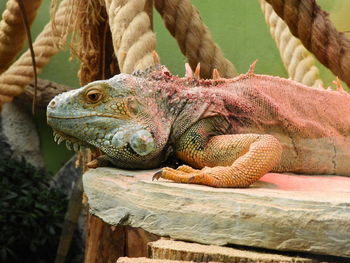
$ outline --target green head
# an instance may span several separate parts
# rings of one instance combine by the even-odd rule
[[[166,156],[166,148],[171,126],[172,118],[167,115],[167,111],[163,109],[164,105],[159,96],[160,90],[154,87],[144,79],[132,75],[120,74],[108,80],[95,81],[81,88],[63,93],[55,97],[49,104],[47,108],[47,121],[54,131],[55,140],[59,142],[66,140],[66,146],[77,151],[82,146],[94,148],[98,148],[107,155],[116,166],[124,168],[148,168],[157,166]]]

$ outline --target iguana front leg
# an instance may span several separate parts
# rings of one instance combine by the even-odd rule
[[[181,166],[177,169],[168,168],[164,168],[153,177],[156,178],[163,178],[172,180],[176,182],[201,184],[216,187],[246,187],[253,183],[277,165],[280,160],[282,149],[281,145],[277,139],[270,135],[248,134],[222,135],[208,136],[208,131],[213,127],[205,127],[209,125],[205,121],[201,121],[188,130],[181,138],[177,146],[176,153],[178,157],[194,167],[203,169],[197,170],[187,166]]]

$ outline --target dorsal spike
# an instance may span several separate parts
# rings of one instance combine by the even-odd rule
[[[219,80],[221,77],[219,71],[215,68],[214,67],[212,74],[212,79],[215,80]]]
[[[345,92],[340,81],[338,77],[336,77],[336,79],[332,81],[333,85],[334,83],[336,87],[336,91],[341,92]]]
[[[190,78],[194,77],[193,76],[193,72],[189,64],[190,63],[185,63],[185,77]]]
[[[256,65],[256,64],[258,60],[255,60],[250,66],[248,71],[247,74],[250,74],[248,75],[253,74],[254,74],[255,69]]]
[[[199,62],[196,67],[194,74],[194,78],[199,79],[200,79],[200,62]]]
[[[154,62],[155,65],[160,65],[160,58],[156,51],[154,49],[152,52],[152,55]]]

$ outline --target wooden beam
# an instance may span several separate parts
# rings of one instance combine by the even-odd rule
[[[248,262],[271,263],[279,262],[290,263],[314,263],[318,261],[312,259],[299,257],[288,256],[277,254],[258,252],[251,251],[211,245],[206,245],[170,240],[163,239],[149,243],[150,249],[150,257],[154,259],[181,260],[200,262],[216,261],[221,262]]]

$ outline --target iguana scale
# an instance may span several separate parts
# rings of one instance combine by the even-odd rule
[[[110,163],[121,168],[142,169],[160,167],[166,159],[176,157],[188,164],[175,169],[164,167],[153,178],[166,178],[177,182],[202,184],[217,187],[246,187],[253,183],[269,171],[311,174],[333,174],[350,176],[350,95],[343,91],[322,90],[309,87],[291,80],[271,76],[254,74],[252,69],[247,73],[232,79],[223,79],[214,71],[215,79],[201,80],[189,70],[184,78],[171,75],[165,67],[160,66],[151,70],[139,73],[117,75],[110,79],[92,82],[84,87],[61,94],[55,97],[48,106],[47,115],[48,124],[54,129],[55,139],[59,142],[64,140],[76,150],[81,146],[95,147],[101,150],[104,155],[88,165],[94,167]]]

